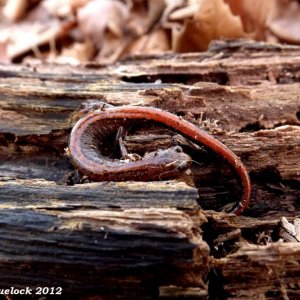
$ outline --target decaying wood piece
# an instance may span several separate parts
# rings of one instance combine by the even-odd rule
[[[281,222],[281,218],[275,216],[271,219],[267,218],[263,219],[254,218],[242,216],[238,217],[232,214],[212,211],[202,211],[208,221],[202,226],[206,241],[207,241],[211,249],[211,255],[216,258],[223,257],[228,254],[236,251],[243,245],[247,244],[264,245],[281,240],[280,232]]]
[[[250,207],[245,214],[256,216],[270,214],[278,214],[295,215],[299,209],[298,199],[300,198],[300,192],[298,188],[294,189],[285,184],[288,181],[299,182],[300,178],[299,174],[300,168],[300,126],[280,126],[275,129],[269,130],[262,130],[252,133],[229,133],[216,135],[217,138],[223,142],[231,149],[242,158],[248,170],[258,178],[258,181],[252,180],[253,189]],[[218,184],[217,178],[223,178],[218,172],[220,168],[225,168],[224,164],[216,163],[216,158],[212,153],[210,156],[203,152],[193,156],[193,159],[201,163],[201,169],[196,165],[193,171],[193,177],[199,190],[200,205],[207,209],[215,209],[219,210],[223,206],[222,201],[216,201],[218,193],[228,193],[228,190],[224,190],[212,191],[211,187]],[[136,151],[142,151],[139,149],[151,149],[151,145],[172,145],[172,140],[177,140],[177,136],[172,136],[164,135],[159,138],[154,139],[150,136],[145,134],[140,136],[126,138],[125,142],[129,150]],[[182,139],[178,142],[180,146],[185,145],[183,140],[181,144]],[[214,163],[207,163],[213,161]]]
[[[300,181],[299,170],[300,172],[300,163],[299,159],[300,149],[300,126],[280,126],[271,130],[262,130],[252,133],[235,133],[233,132],[214,135],[230,148],[234,153],[243,158],[249,172],[260,172],[267,169],[272,168],[276,169],[276,173],[284,180],[291,180]],[[174,139],[174,135],[168,136],[169,135],[162,136],[159,140],[156,136],[156,140],[152,139],[149,135],[145,135],[132,138],[131,137],[125,138],[126,145],[129,151],[140,151],[140,149],[149,149],[153,143],[160,143],[160,145],[172,145],[172,139]]]
[[[57,211],[48,211],[44,208],[34,210],[10,208],[1,210],[1,243],[2,253],[0,261],[1,287],[6,288],[12,286],[29,286],[33,288],[42,284],[46,286],[61,286],[65,294],[69,295],[82,293],[104,295],[108,294],[117,295],[126,299],[132,298],[139,299],[152,293],[157,294],[160,285],[198,286],[204,279],[208,270],[208,246],[202,241],[197,224],[187,215],[174,209],[148,209],[126,210],[119,212],[96,210],[81,210],[62,212],[57,207]],[[144,295],[140,294],[143,287]]]
[[[137,182],[121,183],[90,183],[72,186],[64,186],[41,180],[14,180],[2,177],[0,184],[1,230],[3,255],[0,261],[0,273],[3,289],[12,285],[19,287],[28,286],[32,288],[41,284],[49,286],[63,286],[64,295],[72,298],[72,295],[100,295],[104,299],[111,299],[111,295],[117,295],[121,299],[150,299],[159,296],[166,300],[167,295],[192,295],[198,299],[207,299],[207,286],[205,282],[208,273],[209,249],[200,234],[200,225],[207,220],[198,212],[196,200],[197,190],[179,182],[141,183]],[[184,209],[185,213],[175,209]],[[7,272],[8,268],[15,271]]]
[[[42,64],[31,62],[27,65],[0,65],[0,228],[1,242],[0,277],[4,285],[62,285],[67,293],[99,295],[103,300],[117,294],[120,298],[151,299],[159,297],[166,299],[185,297],[200,299],[213,298],[217,290],[232,299],[272,298],[295,299],[299,296],[299,244],[272,244],[279,239],[280,220],[283,215],[290,221],[300,213],[300,159],[300,107],[299,94],[300,48],[243,42],[214,44],[209,52],[177,55],[171,54],[147,57],[135,57],[111,66],[86,65],[77,67]],[[190,186],[180,181],[148,183],[91,183],[74,171],[65,152],[70,130],[80,116],[79,107],[89,99],[102,100],[114,105],[134,104],[159,107],[180,115],[213,134],[241,157],[250,172],[253,188],[250,208],[246,212],[247,217],[239,217],[221,212],[205,211],[199,214],[199,208],[220,210],[239,199],[238,185],[222,160],[203,149],[196,155],[191,177],[184,179]],[[155,128],[148,130],[125,138],[126,146],[133,151],[146,151],[178,143],[178,137],[168,131]],[[184,150],[194,153],[193,146],[183,143]]]
[[[299,158],[300,148],[300,131],[299,126],[282,126],[272,130],[262,130],[251,133],[231,133],[214,135],[243,159],[254,180],[252,180],[253,188],[251,203],[250,207],[246,213],[253,216],[274,214],[296,215],[300,210],[298,199],[300,195],[298,186],[299,182],[300,162]],[[48,137],[31,137],[20,138],[16,143],[15,138],[5,141],[6,145],[1,147],[3,160],[0,169],[2,176],[29,178],[42,178],[59,182],[64,182],[66,176],[72,168],[66,155],[61,155],[66,145],[65,137],[59,135]],[[201,163],[201,168],[196,163],[193,172],[193,176],[199,190],[200,204],[203,208],[220,210],[223,205],[237,201],[233,199],[223,201],[219,198],[227,194],[231,198],[228,188],[228,177],[224,179],[219,170],[226,167],[222,161],[218,161],[213,154],[202,153],[202,154],[193,155],[193,159]],[[143,135],[125,140],[128,150],[135,152],[152,150],[152,146],[158,147],[172,145],[173,136],[164,135],[159,138]],[[48,143],[51,143],[50,152]],[[294,182],[290,186],[289,182]]]
[[[181,287],[201,287],[201,294],[207,294],[207,288],[204,283],[208,270],[208,245],[201,239],[200,226],[206,219],[194,209],[196,190],[179,183],[176,186],[173,182],[159,183],[158,185],[133,183],[124,184],[112,183],[94,183],[74,187],[58,186],[53,183],[38,181],[18,181],[7,180],[0,183],[1,199],[0,222],[1,250],[0,269],[1,287],[6,288],[12,286],[18,287],[29,286],[33,288],[37,286],[62,286],[64,295],[99,295],[103,296],[114,295],[126,299],[141,299],[159,295],[159,286],[177,285]],[[176,207],[189,207],[189,214],[176,209]],[[125,209],[130,206],[139,208]]]
[[[300,295],[300,271],[299,267],[300,259],[300,243],[276,243],[265,246],[246,245],[241,247],[237,252],[219,260],[215,260],[214,265],[222,272],[224,293],[227,295],[227,299],[299,299]]]
[[[171,181],[146,183],[142,182],[104,182],[80,184],[73,186],[59,185],[53,182],[42,180],[14,180],[6,178],[0,179],[0,206],[8,208],[11,205],[17,208],[41,208],[53,210],[92,209],[90,208],[104,210],[142,208],[169,208],[191,210],[197,210],[199,207],[196,201],[198,195],[196,189],[189,186],[182,182]]]
[[[67,129],[73,124],[72,113],[77,110],[82,102],[88,99],[99,99],[115,105],[123,105],[127,104],[153,106],[168,110],[175,113],[185,114],[199,123],[206,122],[217,122],[218,128],[222,130],[246,131],[264,128],[270,129],[279,124],[286,124],[299,125],[299,84],[295,83],[280,85],[267,81],[257,85],[233,86],[225,86],[214,83],[198,83],[185,85],[180,83],[180,77],[177,83],[126,83],[109,77],[96,80],[92,68],[90,72],[92,77],[89,81],[73,82],[71,78],[59,81],[58,78],[43,79],[43,74],[35,74],[36,77],[41,76],[41,78],[22,78],[17,74],[13,77],[0,77],[0,111],[1,121],[0,126],[1,132],[10,132],[19,136],[34,134],[48,134],[61,130]],[[61,76],[68,78],[68,70],[60,67]],[[0,75],[4,76],[5,70],[9,66],[0,66]],[[89,77],[78,70],[78,77],[83,76]],[[243,105],[241,114],[241,104]]]
[[[169,54],[151,57],[139,57],[107,67],[91,65],[88,68],[41,64],[26,66],[0,66],[0,89],[1,109],[6,112],[6,119],[2,110],[0,128],[2,132],[10,132],[18,135],[35,134],[48,134],[52,131],[69,128],[71,113],[79,107],[81,102],[87,99],[102,99],[114,105],[133,104],[156,106],[173,112],[192,113],[196,119],[202,114],[202,121],[209,119],[216,120],[222,129],[238,131],[242,129],[271,128],[277,124],[292,124],[299,125],[299,80],[300,51],[298,47],[284,46],[253,45],[222,48],[219,53],[215,50],[205,53],[174,55]]]
[[[298,299],[300,291],[299,281],[299,267],[300,251],[299,242],[289,243],[283,243],[281,238],[282,218],[278,217],[259,219],[214,212],[215,211],[205,211],[204,214],[209,221],[202,226],[204,233],[204,239],[210,244],[212,258],[210,266],[212,270],[209,283],[211,297],[226,299]],[[289,221],[293,222],[292,217]]]
[[[151,63],[145,63],[149,61],[149,56],[140,56],[135,59],[129,60],[125,66],[113,67],[113,69],[118,76],[122,75],[130,82],[145,82],[145,77],[147,81],[160,78],[169,82],[175,82],[179,80],[175,76],[181,76],[183,83],[202,81],[213,81],[221,84],[240,85],[256,84],[262,81],[268,80],[281,83],[295,82],[299,77],[299,47],[293,46],[276,45],[245,41],[235,45],[229,43],[217,44],[219,43],[212,44],[207,53],[188,53],[180,55],[176,55],[176,59],[166,64],[165,62],[172,58],[172,54],[152,56]],[[139,64],[136,63],[138,59]]]

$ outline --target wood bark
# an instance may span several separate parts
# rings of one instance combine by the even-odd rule
[[[139,299],[158,297],[160,286],[177,285],[184,287],[198,287],[202,282],[202,294],[208,295],[204,283],[208,270],[208,257],[209,249],[206,243],[202,241],[200,233],[201,217],[196,215],[192,216],[173,208],[159,208],[112,210],[96,209],[93,199],[89,200],[88,194],[82,203],[54,199],[48,194],[48,201],[42,200],[33,201],[34,196],[24,196],[24,203],[17,202],[14,206],[11,201],[1,204],[1,253],[0,266],[1,288],[22,288],[27,286],[34,290],[39,286],[46,287],[61,287],[63,297],[70,299],[81,296],[100,295],[104,298]],[[36,188],[40,185],[35,183]],[[66,196],[71,197],[69,192]],[[44,195],[42,191],[40,197]]]
[[[227,295],[227,299],[252,299],[256,298],[261,299],[299,299],[300,295],[300,272],[299,268],[300,256],[300,243],[276,243],[265,246],[246,245],[241,247],[236,253],[227,256],[227,257],[215,262],[215,264],[222,270],[224,291]]]
[[[102,299],[176,298],[204,299],[210,298],[248,299],[255,297],[296,299],[299,293],[298,272],[296,266],[299,262],[298,244],[277,244],[280,219],[284,215],[291,220],[300,213],[300,85],[300,47],[272,46],[259,43],[237,42],[218,42],[207,53],[153,55],[134,57],[114,65],[63,66],[31,61],[26,65],[0,65],[0,180],[1,246],[0,277],[4,286],[23,286],[50,285],[63,286],[67,298],[97,295]],[[223,161],[205,148],[196,150],[178,134],[162,128],[143,128],[133,136],[126,137],[124,142],[130,151],[144,152],[179,144],[195,159],[191,175],[174,181],[150,183],[91,183],[73,169],[65,152],[70,130],[81,115],[80,107],[90,99],[99,100],[115,105],[142,105],[158,107],[180,115],[214,135],[241,157],[250,173],[253,189],[250,206],[243,217],[211,210],[222,210],[239,200],[240,190],[235,177]],[[258,277],[266,270],[270,270],[270,276]]]

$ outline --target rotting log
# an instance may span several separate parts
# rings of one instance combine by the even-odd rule
[[[1,132],[9,132],[18,136],[35,135],[46,135],[61,130],[67,130],[72,124],[72,113],[78,109],[81,103],[89,99],[100,99],[114,105],[138,105],[153,106],[184,115],[198,121],[217,121],[218,127],[224,130],[244,131],[257,130],[263,128],[270,129],[279,124],[300,125],[299,106],[299,86],[298,82],[278,85],[268,81],[257,85],[231,86],[208,82],[204,82],[185,85],[181,83],[179,78],[177,83],[126,83],[121,80],[110,82],[110,78],[93,80],[89,83],[85,82],[72,82],[67,71],[62,66],[57,70],[65,77],[65,81],[57,81],[53,78],[45,80],[35,78],[9,77],[0,77],[0,98],[1,102],[0,111],[1,120],[0,127]],[[11,67],[1,65],[0,74]],[[79,71],[78,76],[84,76]]]
[[[1,200],[0,219],[1,252],[0,267],[1,288],[30,286],[34,290],[37,286],[62,287],[64,297],[96,295],[109,299],[114,295],[122,299],[145,299],[159,296],[159,286],[177,285],[183,288],[201,288],[201,295],[207,295],[207,288],[204,282],[208,273],[209,249],[201,237],[200,226],[207,219],[196,210],[196,190],[183,184],[175,184],[171,182],[153,184],[127,183],[94,183],[72,187],[68,186],[58,186],[54,183],[39,181],[6,180],[0,183]],[[188,210],[185,212],[177,210],[176,207]]]
[[[194,210],[200,210],[196,200],[198,196],[196,189],[188,186],[182,182],[171,181],[142,183],[143,182],[121,182],[117,183],[109,182],[103,182],[82,184],[73,186],[57,185],[56,183],[42,180],[15,180],[2,178],[0,181],[0,207],[7,207],[11,205],[17,208],[36,207],[55,210],[58,209],[64,211],[75,209],[87,209],[114,210],[140,208],[170,208],[193,211]]]
[[[300,196],[300,190],[296,188],[285,186],[285,182],[295,182],[297,187],[300,183],[300,127],[287,125],[271,129],[248,133],[236,133],[232,132],[215,135],[215,136],[241,157],[247,168],[254,178],[253,182],[251,204],[246,213],[253,216],[272,214],[273,218],[275,213],[279,214],[296,215],[300,210],[299,202]],[[218,195],[219,192],[223,197],[228,191],[227,189],[215,191],[211,189],[219,184],[226,186],[226,183],[217,181],[216,178],[224,179],[224,174],[219,172],[220,166],[220,162],[216,163],[216,157],[203,152],[192,157],[202,165],[200,169],[196,163],[193,170],[194,179],[199,191],[199,203],[203,208],[220,209],[224,204]],[[147,135],[141,135],[137,137],[124,139],[129,150],[139,151],[142,148],[151,149],[152,144],[167,145],[171,145],[174,136],[165,135],[159,139],[153,139]],[[226,177],[227,183],[228,186],[228,177]]]
[[[300,243],[275,243],[265,246],[245,245],[240,248],[237,252],[219,260],[215,260],[213,264],[218,270],[222,272],[223,280],[223,292],[227,299],[287,299],[294,300],[299,299],[300,295],[300,271],[299,267],[300,259]]]
[[[87,210],[61,211],[58,204],[57,211],[53,205],[50,211],[43,207],[32,209],[11,208],[1,209],[1,253],[0,265],[1,287],[6,288],[13,286],[17,288],[27,286],[34,288],[38,286],[55,287],[62,287],[62,295],[72,298],[72,295],[97,295],[101,296],[116,295],[121,298],[130,299],[140,299],[159,295],[159,285],[179,285],[183,287],[199,287],[206,277],[208,270],[208,257],[209,249],[206,243],[202,241],[199,231],[199,225],[186,214],[174,209],[135,209],[120,211]]]
[[[190,113],[196,117],[202,114],[202,121],[209,119],[216,120],[222,129],[239,131],[250,127],[271,128],[277,124],[290,124],[299,125],[299,103],[300,51],[299,47],[285,46],[265,46],[256,47],[252,44],[233,48],[222,48],[222,52],[211,51],[204,53],[198,53],[175,55],[170,54],[154,56],[138,57],[110,66],[87,65],[78,67],[43,64],[0,66],[0,83],[1,115],[0,132],[10,132],[18,135],[35,134],[48,134],[52,131],[68,129],[70,125],[70,116],[85,99],[102,99],[114,105],[135,104],[160,107],[176,113]],[[218,80],[218,75],[225,76],[227,80]]]
[[[66,186],[43,180],[15,180],[3,177],[0,181],[1,245],[0,276],[2,280],[1,287],[5,289],[11,286],[22,288],[27,286],[34,290],[37,286],[62,287],[63,296],[69,299],[96,295],[106,300],[116,296],[120,299],[152,299],[160,296],[165,297],[164,289],[171,285],[197,295],[197,299],[207,299],[207,287],[204,282],[208,274],[209,252],[208,245],[201,239],[200,225],[207,220],[200,212],[196,201],[197,190],[182,183],[173,181],[153,183],[128,182],[124,183],[90,183],[72,186]],[[14,272],[7,272],[8,268]]]
[[[300,208],[299,204],[300,192],[299,185],[300,173],[300,131],[299,126],[292,126],[287,125],[272,129],[248,133],[226,133],[214,135],[241,157],[251,175],[253,188],[250,208],[245,212],[250,216],[282,214],[294,216],[299,214]],[[15,138],[8,137],[5,141],[6,145],[1,147],[2,153],[2,162],[0,166],[1,175],[13,178],[40,178],[61,183],[70,181],[67,176],[73,168],[64,152],[65,143],[60,143],[61,135],[56,142],[54,136],[44,137],[44,142],[38,143],[39,137],[28,136],[24,139],[20,138],[16,143]],[[220,210],[226,204],[236,202],[239,196],[236,192],[235,196],[231,190],[235,188],[236,182],[230,183],[226,166],[221,160],[216,160],[215,155],[204,152],[199,154],[192,153],[193,158],[196,162],[193,168],[193,179],[199,191],[199,203],[203,208]],[[125,142],[129,150],[138,151],[146,151],[161,145],[161,146],[172,145],[173,135],[165,135],[159,139],[148,136],[146,142],[144,134],[131,139],[127,138]],[[62,153],[58,153],[54,145],[58,145]],[[51,145],[47,144],[47,140]]]
[[[289,262],[298,262],[298,246],[283,244],[262,245],[278,240],[277,232],[281,216],[293,217],[300,214],[300,136],[299,132],[300,118],[300,47],[278,46],[255,43],[216,43],[207,53],[153,55],[134,57],[110,66],[90,64],[83,66],[67,66],[30,62],[26,65],[0,65],[0,205],[1,221],[0,232],[3,237],[0,266],[0,277],[6,285],[18,282],[22,285],[49,284],[63,285],[67,295],[97,295],[103,299],[121,298],[130,299],[176,298],[205,299],[212,297],[217,289],[232,299],[247,299],[248,295],[271,298],[275,296],[297,298],[299,287],[290,277],[299,275]],[[250,208],[244,213],[249,217],[237,217],[229,214],[206,211],[199,213],[199,208],[221,210],[227,204],[236,202],[239,197],[237,184],[222,160],[203,149],[194,157],[196,161],[189,179],[182,179],[190,185],[177,181],[165,183],[89,183],[74,171],[65,152],[70,130],[80,115],[79,107],[89,99],[98,99],[114,105],[134,104],[158,107],[177,114],[210,132],[240,156],[250,172],[253,188]],[[153,134],[144,128],[135,136],[128,136],[124,141],[129,149],[144,152],[156,147],[165,147],[182,141],[168,131],[154,129]],[[282,270],[256,282],[253,273],[262,274],[262,270],[275,268],[277,263],[292,269],[292,273]],[[266,255],[270,255],[276,263],[269,266]],[[109,246],[120,247],[118,254],[113,250]],[[183,142],[184,150],[194,152]],[[246,242],[260,246],[241,246]],[[247,294],[247,279],[251,282]],[[111,262],[103,268],[104,260]],[[93,243],[100,240],[105,244]],[[248,261],[253,262],[249,269]]]

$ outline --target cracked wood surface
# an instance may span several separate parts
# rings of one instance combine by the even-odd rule
[[[199,211],[196,201],[197,191],[183,183],[174,182],[146,183],[89,183],[84,185],[70,186],[57,185],[53,182],[38,180],[14,180],[3,177],[0,181],[0,220],[1,251],[0,266],[1,288],[9,288],[12,284],[16,288],[26,286],[33,288],[37,286],[59,286],[63,288],[63,294],[66,299],[99,295],[104,299],[111,299],[112,295],[117,295],[121,299],[150,299],[159,295],[160,286],[178,285],[181,289],[194,287],[202,295],[207,296],[207,287],[204,283],[208,271],[209,253],[208,245],[202,240],[200,226],[206,219]],[[178,208],[186,210],[181,212]]]
[[[14,180],[3,177],[0,181],[0,206],[11,205],[17,208],[36,207],[42,207],[46,209],[59,209],[64,210],[80,208],[89,208],[106,210],[113,209],[146,208],[174,208],[190,210],[195,210],[199,208],[196,201],[198,195],[196,189],[188,186],[185,183],[173,181],[141,183],[142,182],[99,182],[82,184],[73,186],[59,185],[54,182],[39,180]]]
[[[63,294],[68,300],[79,296],[100,295],[111,299],[109,295],[117,295],[122,299],[151,299],[153,295],[158,295],[160,285],[178,285],[182,287],[199,287],[199,283],[205,280],[208,269],[208,255],[209,249],[206,243],[201,240],[199,219],[193,219],[188,215],[175,209],[168,208],[146,209],[130,209],[121,211],[86,209],[63,209],[60,202],[56,205],[51,202],[51,208],[37,205],[31,208],[2,207],[0,212],[1,218],[1,254],[0,265],[1,287],[7,288],[13,285],[15,288],[27,286],[34,288],[38,286],[59,286],[63,288]],[[207,294],[205,286],[202,291]]]
[[[299,267],[300,259],[300,243],[275,243],[264,246],[245,245],[240,248],[237,252],[219,260],[216,260],[214,264],[221,270],[223,277],[223,284],[224,291],[227,295],[227,299],[252,299],[256,298],[261,299],[299,299],[300,295],[300,271]]]
[[[26,65],[0,65],[0,207],[1,219],[0,234],[6,240],[2,244],[3,258],[0,262],[0,276],[5,284],[34,285],[41,277],[45,283],[63,283],[67,292],[75,291],[79,295],[96,295],[109,299],[118,292],[119,298],[170,299],[186,296],[192,299],[206,299],[214,296],[214,290],[221,289],[223,297],[231,299],[247,299],[252,295],[269,299],[276,296],[284,298],[297,299],[299,292],[297,271],[289,261],[299,262],[298,244],[267,244],[278,240],[278,228],[281,215],[292,217],[299,215],[300,181],[300,86],[300,47],[276,46],[248,42],[240,44],[218,43],[205,53],[155,55],[150,57],[138,56],[110,66],[63,66],[31,62]],[[89,99],[98,99],[114,105],[132,104],[158,107],[180,115],[211,133],[239,155],[249,170],[253,186],[251,205],[243,217],[209,211],[197,212],[199,208],[220,210],[239,199],[237,184],[225,164],[203,148],[193,159],[197,160],[192,169],[192,177],[170,182],[142,183],[88,183],[74,172],[64,151],[70,130],[80,115],[79,106]],[[171,132],[153,128],[153,135],[142,129],[140,133],[125,139],[127,147],[142,152],[157,147],[165,147],[179,142]],[[253,274],[262,274],[265,269],[271,270],[271,274],[257,282]],[[193,148],[183,142],[183,148],[195,155]],[[266,257],[270,257],[275,263],[270,265]],[[103,269],[104,262],[109,261],[107,267]],[[101,240],[104,244],[92,243]],[[256,245],[245,246],[245,242]]]

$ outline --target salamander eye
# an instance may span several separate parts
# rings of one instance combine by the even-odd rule
[[[183,151],[181,147],[180,146],[176,146],[174,149],[176,152],[181,153]]]

